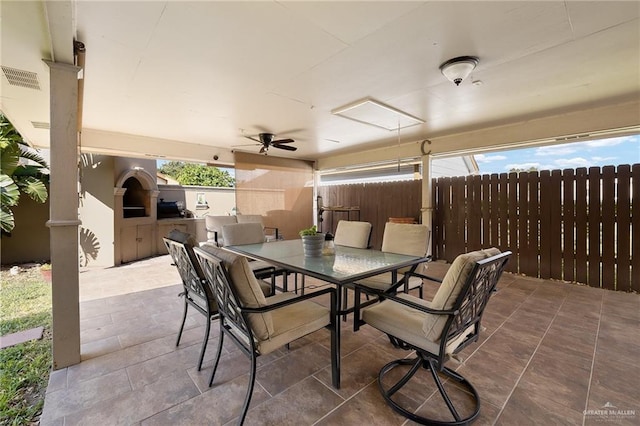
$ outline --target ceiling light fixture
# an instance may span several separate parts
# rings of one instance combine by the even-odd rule
[[[371,98],[366,98],[331,111],[332,114],[373,126],[391,131],[425,123],[425,121],[388,105],[382,103]]]
[[[473,56],[461,56],[449,60],[440,65],[440,69],[443,75],[458,86],[474,70],[478,63],[479,59]]]

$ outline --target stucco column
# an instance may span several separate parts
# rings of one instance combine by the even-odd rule
[[[429,226],[433,233],[432,223],[433,213],[432,188],[431,166],[432,160],[432,156],[428,154],[421,157],[422,163],[422,192],[421,197],[422,201],[421,214],[422,224]],[[428,254],[431,254],[431,247],[430,245]]]
[[[53,369],[60,369],[80,362],[79,277],[78,227],[81,223],[78,217],[78,152],[77,143],[78,133],[77,118],[78,88],[77,75],[81,68],[72,65],[45,61],[50,69],[50,204],[50,220],[46,223],[50,228],[50,247],[52,270],[53,358]]]

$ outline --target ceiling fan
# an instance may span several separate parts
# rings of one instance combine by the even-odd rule
[[[285,139],[274,140],[275,135],[271,133],[259,133],[257,137],[245,135],[244,137],[252,140],[258,142],[261,146],[259,153],[263,153],[266,155],[270,147],[291,151],[296,151],[297,148],[288,144],[295,142],[294,140],[289,138]]]

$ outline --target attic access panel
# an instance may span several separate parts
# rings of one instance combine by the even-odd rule
[[[369,98],[332,110],[332,114],[390,131],[397,130],[416,125],[426,123],[421,119],[370,98]]]

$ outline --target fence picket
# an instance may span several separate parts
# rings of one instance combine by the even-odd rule
[[[563,203],[562,217],[561,220],[563,224],[562,237],[562,258],[563,270],[562,279],[569,281],[574,281],[576,276],[575,271],[576,260],[575,233],[575,175],[573,169],[566,169],[562,171],[562,179],[563,189],[562,193]]]
[[[508,210],[509,236],[510,248],[513,254],[512,261],[508,262],[504,270],[511,272],[518,272],[520,267],[520,261],[522,254],[519,244],[518,209],[518,173],[510,173],[508,176]]]
[[[601,231],[600,227],[601,209],[601,173],[599,167],[590,167],[588,170],[588,253],[588,275],[587,282],[589,286],[598,287],[601,279],[600,271],[601,251]]]
[[[617,176],[617,192],[616,215],[617,219],[616,244],[616,261],[617,271],[616,290],[621,291],[628,291],[632,290],[630,269],[631,265],[630,258],[631,213],[630,204],[630,195],[631,169],[629,165],[622,165],[618,167]],[[635,272],[640,274],[640,271]]]
[[[602,170],[602,175],[601,186],[602,190],[601,199],[601,222],[602,226],[601,235],[602,270],[601,287],[607,289],[614,290],[616,285],[615,270],[615,233],[616,226],[615,203],[615,182],[616,176],[615,167],[611,166],[605,166]]]
[[[551,221],[552,223],[551,213],[552,205],[558,201],[555,196],[551,182],[551,176],[549,170],[542,170],[539,176],[539,189],[540,193],[539,200],[539,252],[540,254],[539,277],[547,279],[551,277],[551,263],[555,264],[559,262],[559,258],[551,259],[551,248],[553,235],[551,231]]]
[[[578,168],[576,171],[576,200],[575,207],[576,229],[576,281],[580,283],[587,284],[588,269],[587,266],[587,210],[588,206],[587,201],[587,168]]]
[[[631,290],[640,293],[640,266],[638,260],[640,257],[640,164],[634,164],[632,167],[632,180],[631,184],[632,188],[632,203],[631,207],[632,213],[632,252],[630,258],[636,260],[632,265],[631,278],[632,276]]]

